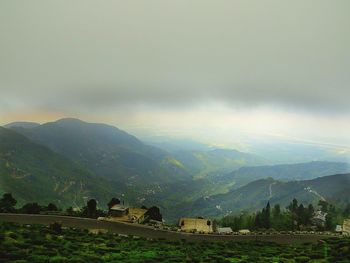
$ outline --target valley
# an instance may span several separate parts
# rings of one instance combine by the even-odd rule
[[[115,195],[129,204],[139,206],[157,205],[163,212],[165,219],[172,222],[181,216],[194,216],[219,217],[245,210],[251,212],[261,209],[268,201],[285,206],[291,199],[296,198],[302,202],[316,204],[318,200],[326,199],[331,202],[348,202],[346,183],[349,179],[349,164],[341,162],[317,161],[303,163],[275,165],[260,156],[231,149],[213,149],[192,144],[194,148],[183,149],[179,143],[178,148],[170,147],[163,149],[145,144],[136,137],[110,125],[90,123],[75,119],[62,119],[55,122],[41,124],[19,122],[6,125],[0,131],[0,148],[1,188],[2,192],[12,192],[18,199],[20,205],[26,202],[56,203],[63,207],[80,207],[87,199],[94,198],[102,205]]]

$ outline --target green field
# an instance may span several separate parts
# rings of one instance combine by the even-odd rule
[[[350,262],[350,238],[337,238],[327,239],[326,243],[295,245],[278,245],[273,243],[251,242],[242,243],[234,242],[201,242],[150,240],[140,238],[120,236],[108,233],[93,234],[86,230],[70,229],[55,229],[39,225],[19,225],[12,223],[1,223],[0,228],[0,262],[103,262]]]

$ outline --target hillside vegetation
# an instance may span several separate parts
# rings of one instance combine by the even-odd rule
[[[350,202],[349,188],[350,178],[350,174],[339,174],[330,176],[322,177],[311,180],[283,182],[275,180],[271,178],[263,179],[252,182],[238,189],[233,189],[227,193],[201,198],[194,202],[183,207],[187,213],[193,215],[198,214],[208,216],[217,216],[240,212],[241,210],[255,211],[264,207],[269,200],[273,204],[279,204],[285,207],[292,199],[296,198],[303,203],[311,203],[315,204],[320,200],[326,200],[331,202],[344,203]]]
[[[295,197],[302,202],[314,203],[323,198],[330,201],[347,198],[346,181],[326,179],[310,182],[304,180],[333,174],[349,172],[349,165],[345,163],[325,162],[314,162],[288,165],[258,166],[267,162],[263,158],[249,153],[244,153],[231,149],[206,149],[201,146],[195,150],[183,149],[169,152],[143,143],[138,138],[110,125],[90,123],[75,119],[62,119],[55,122],[42,124],[18,122],[7,125],[0,131],[0,193],[10,192],[18,198],[19,203],[30,202],[48,203],[53,202],[63,207],[80,206],[91,197],[104,204],[113,197],[123,198],[130,205],[141,207],[157,205],[161,208],[166,219],[173,221],[182,216],[220,216],[243,210],[252,211],[263,208],[268,200],[284,205]],[[188,147],[194,147],[192,142]]]
[[[224,180],[228,182],[234,182],[234,188],[238,188],[249,183],[254,181],[271,177],[276,180],[283,181],[307,180],[325,176],[350,172],[350,165],[347,163],[336,162],[318,161],[312,161],[314,162],[292,164],[276,165],[263,166],[247,167],[243,167],[224,176]]]
[[[311,262],[350,262],[350,238],[339,238],[327,239],[326,243],[293,245],[278,245],[273,243],[249,242],[244,243],[234,242],[197,242],[154,240],[147,240],[142,238],[124,237],[108,233],[93,234],[83,230],[73,229],[61,229],[58,225],[53,225],[49,228],[42,226],[24,226],[2,223],[0,227],[0,262],[73,262],[80,263],[91,262],[95,263],[102,262],[133,262],[212,262],[284,262],[292,263]]]
[[[97,177],[89,172],[79,165],[60,155],[53,152],[47,148],[32,142],[28,139],[10,130],[0,127],[0,190],[3,192],[12,192],[18,199],[19,203],[29,202],[27,201],[45,203],[54,202],[61,205],[70,205],[81,206],[84,202],[84,198],[93,196],[106,202],[114,192],[114,187],[106,181]]]

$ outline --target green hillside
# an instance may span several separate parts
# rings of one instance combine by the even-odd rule
[[[62,206],[70,205],[81,206],[87,198],[95,198],[104,205],[113,196],[122,198],[131,205],[139,206],[144,205],[148,206],[155,205],[160,207],[166,219],[173,220],[180,216],[219,216],[247,209],[253,211],[264,206],[268,200],[285,205],[296,196],[302,202],[316,202],[321,196],[332,200],[338,196],[346,198],[348,189],[344,188],[345,182],[331,181],[325,177],[326,183],[316,177],[350,171],[347,163],[315,162],[301,164],[249,167],[240,167],[247,165],[256,165],[265,161],[257,156],[233,150],[185,151],[171,154],[158,148],[146,145],[135,137],[112,126],[101,124],[88,123],[74,119],[63,119],[58,121],[41,125],[21,123],[10,125],[10,129],[1,128],[0,139],[0,192],[10,192],[21,202],[36,201],[42,203],[54,202]],[[240,169],[225,175],[226,171],[235,167]],[[309,182],[304,179],[314,179]]]
[[[89,263],[120,262],[130,263],[159,262],[177,263],[202,262],[234,263],[255,262],[267,263],[274,262],[288,262],[292,263],[307,262],[317,263],[336,262],[350,262],[349,248],[350,244],[350,238],[328,238],[325,242],[298,244],[281,244],[255,241],[245,242],[220,241],[214,242],[189,242],[185,240],[171,240],[136,238],[120,236],[110,233],[92,234],[85,230],[69,228],[64,228],[59,231],[40,225],[22,225],[1,223],[0,230],[3,234],[0,243],[0,262],[85,262]]]
[[[126,183],[131,185],[138,184],[149,183],[150,181],[160,183],[173,181],[183,177],[187,176],[181,164],[172,158],[164,151],[144,144],[135,137],[115,127],[103,124],[88,123],[75,119],[62,119],[55,122],[47,123],[30,129],[22,128],[13,128],[17,131],[34,141],[41,144],[62,155],[80,164],[93,173],[117,182]]]
[[[215,150],[199,151],[178,151],[173,153],[176,158],[190,171],[198,178],[219,176],[223,174],[240,168],[244,166],[251,166],[262,165],[267,163],[267,161],[260,157],[249,153],[246,153],[231,149],[213,149]]]
[[[60,155],[57,154],[45,147],[34,143],[23,136],[18,134],[13,131],[0,127],[0,189],[1,193],[10,192],[18,199],[20,203],[29,202],[37,202],[45,204],[50,202],[54,202],[62,206],[80,206],[84,204],[84,198],[95,198],[104,204],[114,194],[111,184],[106,181],[96,177],[77,164]]]
[[[263,179],[252,182],[240,188],[231,190],[229,193],[205,197],[199,199],[195,201],[182,206],[182,213],[194,216],[209,216],[213,217],[236,213],[246,210],[252,212],[264,207],[269,200],[271,204],[278,204],[285,207],[294,197],[303,203],[316,203],[320,200],[326,200],[330,202],[337,202],[342,203],[350,201],[350,195],[348,194],[350,182],[350,174],[338,174],[314,179],[312,180],[283,182],[277,181],[271,178]]]
[[[292,164],[275,165],[263,166],[247,167],[243,167],[239,169],[228,174],[221,178],[222,183],[228,183],[233,184],[234,188],[238,188],[244,185],[253,181],[270,177],[274,179],[282,181],[303,180],[313,179],[319,177],[337,174],[350,172],[350,165],[347,163],[336,162],[318,161],[313,162]]]

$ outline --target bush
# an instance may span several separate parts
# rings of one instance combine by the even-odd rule
[[[308,263],[310,260],[310,258],[306,256],[298,256],[300,257],[296,257],[295,260],[297,263]]]
[[[55,233],[60,234],[58,233],[62,233],[62,225],[60,223],[56,222],[55,222],[51,224],[50,224],[49,228]]]
[[[64,263],[69,262],[67,258],[66,257],[58,256],[53,256],[55,257],[51,257],[49,260],[50,263]]]

